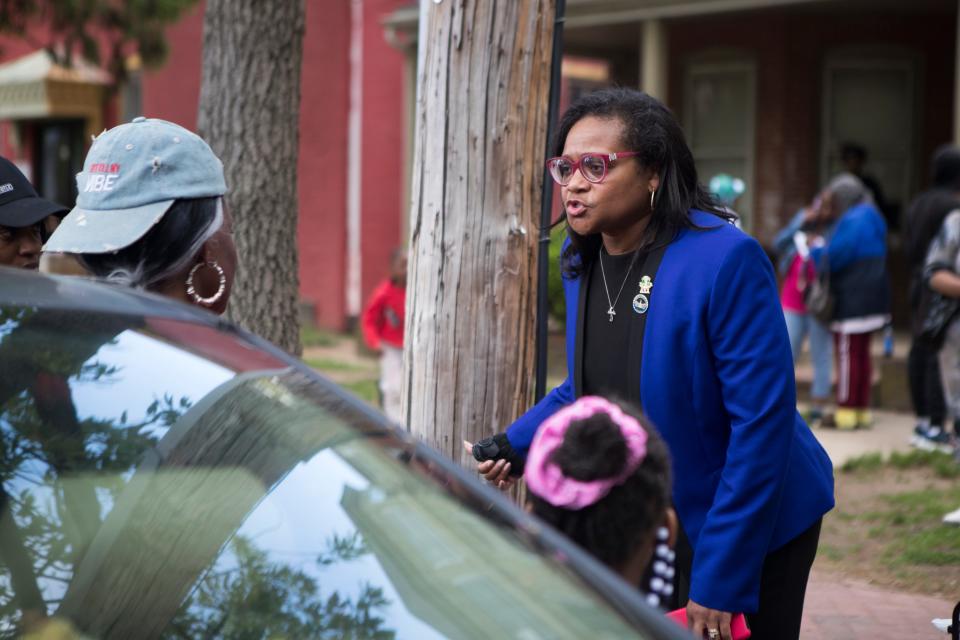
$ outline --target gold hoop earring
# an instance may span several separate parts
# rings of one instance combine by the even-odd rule
[[[225,292],[226,286],[226,275],[222,267],[215,261],[198,263],[191,269],[186,280],[187,294],[197,305],[208,306],[215,304],[222,297]],[[218,279],[218,289],[212,296],[205,298],[199,295],[195,287],[194,278],[199,269],[205,266],[211,268],[217,273]]]

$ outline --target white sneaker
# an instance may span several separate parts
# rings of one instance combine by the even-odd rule
[[[945,515],[942,520],[943,523],[949,525],[960,526],[960,507],[958,509]]]
[[[936,451],[949,454],[954,453],[953,438],[939,426],[934,426],[924,429],[919,424],[914,431],[909,443],[916,448],[926,451]]]

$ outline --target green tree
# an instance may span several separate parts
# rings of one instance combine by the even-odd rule
[[[557,225],[552,229],[550,234],[549,257],[548,288],[549,312],[552,317],[562,325],[565,325],[565,305],[562,276],[560,266],[560,260],[563,244],[567,236],[565,225]]]
[[[0,576],[8,570],[11,582],[9,591],[0,591],[0,627],[15,628],[22,611],[48,611],[55,601],[49,601],[41,594],[40,581],[69,582],[87,547],[101,526],[104,503],[113,504],[126,484],[123,479],[139,462],[143,452],[157,441],[151,429],[170,426],[191,404],[185,397],[176,403],[169,395],[147,407],[145,420],[135,423],[92,418],[76,420],[76,412],[68,397],[56,423],[51,423],[50,406],[35,392],[24,391],[0,405],[0,548]],[[92,479],[90,483],[60,482],[83,474]],[[95,374],[97,381],[106,382],[108,375]],[[62,428],[66,437],[59,437],[53,432]],[[37,497],[50,495],[50,503]]]
[[[126,72],[125,57],[136,52],[146,68],[157,67],[164,62],[168,50],[164,32],[166,26],[177,21],[185,10],[196,4],[196,0],[0,0],[0,34],[21,38],[40,48],[46,49],[57,63],[71,67],[75,55],[79,54],[94,64],[101,65],[113,75],[116,87],[122,83]],[[45,40],[37,40],[37,34],[48,34]]]

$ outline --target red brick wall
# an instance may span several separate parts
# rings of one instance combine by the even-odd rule
[[[184,15],[179,22],[167,29],[166,33],[169,49],[167,60],[160,69],[143,72],[142,80],[142,108],[144,116],[169,120],[191,130],[196,130],[201,79],[203,21],[205,3],[201,1]]]
[[[409,0],[364,0],[363,57],[363,82],[361,215],[362,297],[365,301],[374,288],[389,272],[390,255],[393,249],[407,242],[407,238],[401,237],[402,223],[408,203],[403,201],[405,119],[404,114],[404,54],[387,43],[381,20],[398,7],[410,4]]]
[[[307,2],[301,92],[299,183],[300,219],[298,228],[301,292],[303,300],[315,306],[317,323],[332,328],[343,328],[346,314],[346,244],[350,18],[350,3],[342,0]],[[365,0],[364,19],[361,220],[362,294],[365,298],[388,270],[390,253],[401,241],[404,120],[403,54],[387,45],[380,20],[404,0]],[[202,5],[168,32],[172,50],[169,62],[161,71],[147,75],[144,82],[145,113],[195,126],[201,77],[202,35]]]
[[[820,126],[822,103],[821,89],[825,54],[838,47],[855,46],[896,47],[918,55],[920,99],[917,138],[918,142],[916,174],[920,176],[918,188],[926,186],[930,155],[936,146],[952,139],[953,72],[956,16],[951,14],[915,14],[816,13],[769,10],[670,23],[670,103],[675,109],[683,104],[684,66],[693,56],[714,50],[736,51],[752,58],[757,66],[754,176],[746,178],[753,197],[755,233],[766,244],[778,227],[818,190],[820,179]]]
[[[330,328],[343,328],[345,312],[347,123],[348,103],[350,17],[349,2],[338,1],[307,2],[301,90],[299,185],[300,203],[299,246],[301,295],[304,300],[315,305],[317,323]]]

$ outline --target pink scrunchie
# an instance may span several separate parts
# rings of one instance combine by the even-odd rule
[[[596,503],[633,474],[646,456],[647,432],[637,420],[624,412],[617,405],[597,396],[585,396],[552,416],[541,425],[532,442],[526,462],[524,476],[530,491],[554,506],[572,510],[578,510]],[[564,476],[560,468],[552,460],[552,455],[563,443],[565,434],[571,423],[588,418],[603,411],[618,425],[627,445],[628,459],[623,471],[614,477],[588,481],[581,481]]]

